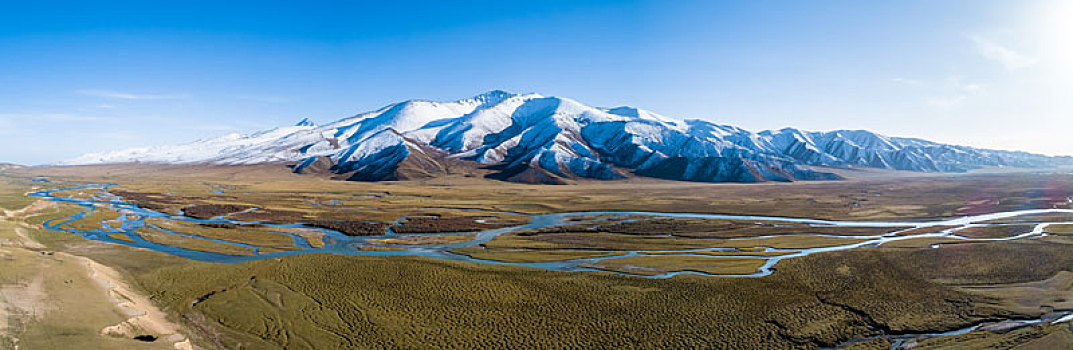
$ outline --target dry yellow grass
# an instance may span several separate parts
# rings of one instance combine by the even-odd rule
[[[659,252],[647,252],[644,254],[655,255],[669,255],[692,254],[700,255],[721,256],[751,256],[770,257],[786,255],[797,253],[797,251],[763,252],[765,251],[746,251],[741,251],[734,252],[714,251],[681,251]]]
[[[244,247],[192,238],[183,237],[151,228],[143,228],[136,231],[142,238],[150,242],[176,247],[193,250],[231,255],[253,255],[253,249]]]
[[[533,236],[500,236],[483,244],[486,248],[501,249],[584,249],[616,251],[621,250],[678,250],[708,248],[736,248],[767,247],[781,249],[799,249],[825,247],[858,243],[866,240],[862,239],[807,235],[796,235],[743,239],[698,239],[660,236],[644,236],[598,233],[556,233]]]
[[[767,261],[763,259],[751,258],[735,258],[682,256],[637,256],[607,259],[584,266],[599,269],[645,275],[655,275],[669,272],[686,271],[696,271],[713,274],[748,274],[755,273]]]
[[[1044,230],[1045,233],[1054,234],[1064,235],[1068,235],[1073,234],[1073,224],[1054,224],[1052,225],[1048,225]]]
[[[155,218],[147,220],[148,223],[167,230],[179,233],[221,240],[231,242],[247,244],[262,247],[294,247],[294,238],[277,232],[277,229],[264,227],[244,227],[238,226],[231,228],[225,228],[209,227],[190,223]]]
[[[374,240],[370,240],[371,242],[375,242],[387,244],[408,245],[433,245],[459,243],[473,240],[476,236],[473,234],[463,234],[461,235],[441,235],[419,236],[392,238]]]
[[[472,247],[463,247],[450,250],[451,252],[468,256],[479,259],[509,262],[545,262],[570,260],[587,258],[602,257],[622,255],[624,253],[577,250],[495,250]]]
[[[949,217],[982,212],[1029,208],[1069,207],[1063,196],[1032,197],[1025,194],[1051,185],[1053,177],[1048,174],[989,174],[946,176],[915,175],[900,177],[885,177],[850,171],[848,181],[745,184],[714,184],[638,179],[619,181],[579,181],[567,186],[524,185],[459,176],[450,176],[420,181],[364,183],[337,181],[322,177],[291,174],[283,165],[272,164],[260,166],[133,166],[129,165],[37,168],[20,170],[23,175],[43,175],[90,181],[106,179],[119,184],[119,189],[198,198],[216,203],[255,203],[270,209],[291,209],[314,213],[341,212],[371,220],[388,220],[437,208],[451,215],[475,215],[455,208],[478,208],[503,212],[542,213],[564,211],[619,210],[723,213],[861,220]],[[342,203],[337,207],[310,204],[333,201]],[[222,188],[224,193],[213,193],[213,188]],[[636,200],[642,194],[646,200]]]
[[[922,248],[929,247],[936,244],[959,243],[972,242],[968,240],[942,237],[923,237],[921,238],[915,238],[893,241],[882,244],[882,247],[891,248]]]

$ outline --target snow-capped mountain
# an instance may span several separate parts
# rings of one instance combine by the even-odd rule
[[[1069,157],[1050,157],[1022,152],[990,150],[943,144],[912,138],[889,137],[862,130],[842,130],[826,132],[805,132],[790,128],[777,131],[763,131],[758,134],[767,141],[767,148],[806,164],[845,167],[864,167],[928,172],[960,172],[983,167],[1011,167],[1030,168],[1047,167],[1070,163]]]
[[[320,126],[305,118],[298,124],[247,135],[234,134],[182,145],[143,148],[84,155],[63,164],[131,163],[222,164],[294,163],[296,172],[329,171],[353,180],[385,180],[434,175],[453,164],[466,163],[493,170],[489,177],[512,181],[558,183],[567,178],[615,179],[636,175],[668,179],[711,182],[730,181],[746,182],[836,179],[837,175],[813,170],[807,166],[865,167],[934,172],[962,171],[987,166],[1044,167],[1070,162],[1066,159],[1016,152],[986,150],[942,144],[916,139],[888,137],[866,131],[806,132],[790,128],[758,133],[701,120],[676,120],[633,107],[595,108],[567,98],[491,91],[469,99],[447,102],[410,100]]]

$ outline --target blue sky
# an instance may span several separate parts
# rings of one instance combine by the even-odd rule
[[[811,130],[868,129],[891,135],[921,137],[944,142],[1057,154],[1073,154],[1073,40],[1073,0],[995,1],[920,1],[487,1],[331,2],[105,1],[60,3],[6,2],[0,14],[0,161],[39,164],[73,157],[77,154],[136,146],[168,144],[294,123],[304,117],[324,123],[409,98],[454,100],[494,89],[569,97],[596,106],[632,105],[677,118],[702,118],[755,130],[793,126]]]

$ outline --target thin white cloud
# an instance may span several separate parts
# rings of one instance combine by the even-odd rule
[[[940,95],[924,99],[926,104],[932,107],[943,110],[953,110],[961,108],[970,98],[983,94],[987,89],[987,85],[976,83],[965,83],[961,77],[952,77],[947,79],[945,83],[940,84]]]
[[[0,135],[20,135],[24,133],[28,130],[37,130],[44,126],[62,124],[97,123],[115,120],[112,118],[62,113],[44,113],[40,114],[24,113],[0,113]]]
[[[142,94],[116,91],[106,90],[85,89],[75,91],[79,94],[90,96],[115,99],[132,100],[160,100],[183,99],[190,97],[186,94]]]
[[[978,54],[987,59],[1001,64],[1009,70],[1016,70],[1030,67],[1034,65],[1038,62],[1035,58],[1029,57],[1011,49],[979,36],[970,37],[976,46]]]
[[[0,119],[12,122],[51,122],[60,123],[83,122],[92,122],[113,121],[117,118],[64,113],[42,113],[38,114],[32,113],[0,113]]]
[[[891,81],[902,84],[918,86],[924,84],[920,81],[915,79],[896,77],[891,79]]]
[[[968,97],[965,95],[954,95],[952,96],[948,96],[934,97],[926,99],[925,102],[929,105],[936,108],[944,110],[951,110],[956,109],[962,106]]]
[[[964,84],[959,87],[964,93],[971,95],[977,95],[983,92],[987,88],[981,84]]]

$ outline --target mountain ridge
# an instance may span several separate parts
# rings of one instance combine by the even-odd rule
[[[839,179],[835,174],[816,170],[812,167],[858,167],[933,172],[961,172],[989,166],[1039,168],[1071,163],[1070,158],[942,144],[915,138],[891,137],[864,130],[804,131],[793,128],[755,132],[698,119],[672,119],[644,109],[624,106],[611,108],[592,107],[568,98],[492,90],[470,98],[453,101],[406,100],[320,126],[306,118],[296,124],[244,135],[234,134],[180,145],[136,148],[102,153],[90,153],[62,163],[68,165],[115,163],[228,164],[292,163],[296,172],[329,172],[350,180],[373,181],[435,176],[450,167],[446,164],[464,162],[493,171],[488,177],[508,181],[543,183],[564,183],[569,179],[582,178],[610,180],[634,176],[705,182],[747,182]]]

